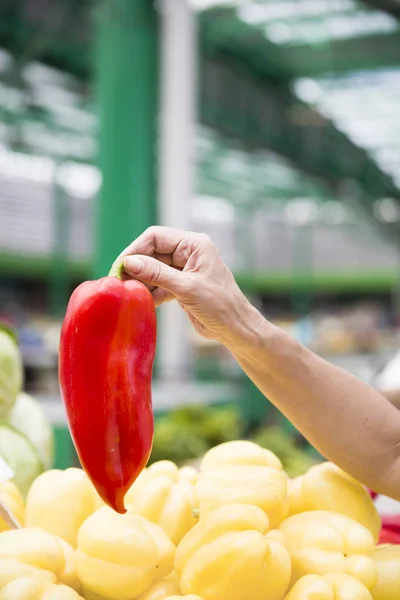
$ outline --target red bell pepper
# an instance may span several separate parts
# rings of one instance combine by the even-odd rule
[[[151,385],[156,342],[156,318],[154,302],[148,289],[140,282],[133,280],[122,281],[120,267],[111,271],[110,276],[81,284],[73,293],[69,302],[61,333],[59,359],[59,380],[71,433],[78,456],[82,465],[104,502],[120,513],[126,512],[124,504],[125,494],[145,466],[151,453],[154,430]]]

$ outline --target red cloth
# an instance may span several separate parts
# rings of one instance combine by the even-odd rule
[[[382,518],[382,527],[379,538],[379,544],[393,544],[400,545],[400,516],[399,519],[399,523],[396,527],[392,527],[386,526],[385,522],[385,518]]]
[[[381,516],[382,524],[382,528],[380,534],[379,540],[378,544],[400,544],[400,515],[387,515],[385,516]],[[370,494],[373,499],[377,498],[377,493],[370,491]]]

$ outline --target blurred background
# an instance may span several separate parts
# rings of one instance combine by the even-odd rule
[[[37,399],[55,428],[57,466],[66,467],[76,460],[67,428],[57,380],[58,341],[63,316],[71,291],[84,279],[105,276],[119,251],[150,225],[160,224],[207,232],[217,244],[244,291],[268,318],[282,327],[313,350],[372,384],[400,347],[400,0],[24,0],[0,0],[0,319],[16,327],[24,365],[25,390]],[[158,427],[153,458],[165,457],[180,461],[198,456],[212,444],[246,435],[261,440],[281,456],[286,453],[289,472],[301,469],[316,457],[292,427],[258,394],[224,348],[196,337],[177,307],[170,305],[159,310],[159,334],[153,396]]]

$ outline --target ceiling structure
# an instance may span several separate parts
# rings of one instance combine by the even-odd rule
[[[246,135],[250,144],[263,145],[283,155],[308,173],[325,181],[335,193],[339,193],[345,182],[357,182],[359,198],[371,217],[376,217],[376,199],[391,199],[392,203],[400,199],[398,173],[396,169],[396,145],[400,140],[400,134],[397,130],[396,78],[400,73],[400,22],[391,14],[371,8],[367,3],[350,0],[263,0],[231,1],[193,0],[200,14],[203,49],[203,78],[202,121],[225,130],[231,136],[240,123],[253,121],[252,135]],[[368,96],[358,119],[356,105]],[[226,106],[218,116],[215,107],[218,103]],[[391,211],[392,223],[398,220],[397,211]],[[206,111],[214,101],[214,110],[210,115]],[[334,90],[340,100],[331,102]],[[394,232],[399,229],[396,224],[390,228]],[[221,120],[227,113],[230,107],[230,116]]]
[[[388,223],[394,232],[400,231],[395,201],[400,201],[400,103],[400,0],[390,0],[190,0],[199,14],[202,57],[200,80],[200,122],[237,142],[256,162],[265,150],[283,157],[293,172],[307,174],[307,186],[318,188],[321,199],[356,194],[370,216]],[[96,155],[97,117],[91,94],[91,3],[74,0],[22,0],[18,2],[0,0],[0,109],[0,142],[17,150],[51,154],[58,160],[92,163]],[[377,211],[377,201],[384,201],[387,211]]]

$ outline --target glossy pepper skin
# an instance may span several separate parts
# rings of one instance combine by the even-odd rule
[[[103,507],[90,516],[80,528],[76,556],[76,569],[84,591],[84,596],[106,600],[133,600],[145,593],[152,586],[172,573],[175,553],[175,547],[165,532],[157,525],[140,516],[128,513],[121,515],[107,507]]]
[[[348,575],[337,573],[323,576],[313,575],[308,575],[300,579],[285,598],[285,600],[373,600],[371,595],[367,588],[354,578]]]
[[[175,559],[175,570],[179,578],[182,594],[199,596],[205,600],[282,600],[289,587],[291,575],[291,562],[288,550],[278,539],[273,539],[266,536],[270,524],[268,516],[261,508],[247,504],[233,504],[221,506],[210,513],[189,531],[177,547]]]
[[[274,532],[274,537],[281,540],[289,550],[292,564],[291,586],[295,584],[299,579],[307,575],[327,575],[335,573],[351,575],[362,583],[369,589],[373,588],[377,580],[377,570],[373,560],[370,555],[374,551],[375,545],[373,536],[369,530],[347,516],[329,511],[309,511],[288,517],[279,527],[281,538]]]
[[[132,280],[122,281],[119,277],[121,270],[116,269],[115,275],[81,284],[71,296],[61,332],[59,359],[59,380],[71,433],[81,464],[104,502],[120,514],[125,512],[124,500],[125,494],[147,463],[152,447],[154,428],[152,406],[151,384],[156,342],[156,319],[154,302],[149,291],[142,283]]]
[[[377,567],[378,573],[378,579],[376,585],[371,591],[373,600],[398,600],[400,597],[400,545],[384,545],[376,548],[372,555]]]
[[[290,515],[297,514],[309,511],[320,510],[330,511],[342,514],[361,524],[368,529],[374,537],[375,543],[378,539],[381,526],[381,520],[368,492],[363,485],[332,463],[326,462],[313,467],[305,474],[290,481],[288,492],[290,500]]]

